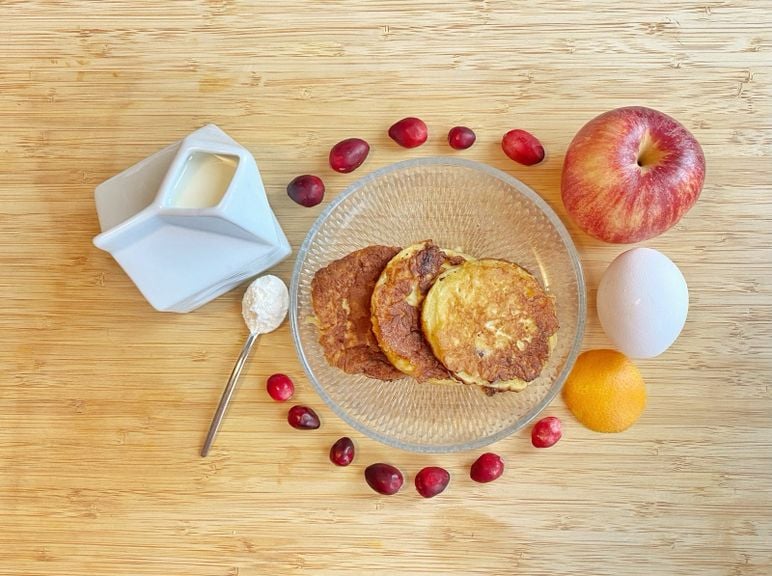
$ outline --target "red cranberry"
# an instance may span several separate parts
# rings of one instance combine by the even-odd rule
[[[294,393],[294,382],[286,375],[277,373],[270,376],[267,381],[266,386],[267,391],[271,398],[279,402],[283,402],[291,398]]]
[[[332,169],[341,173],[347,173],[351,172],[360,166],[368,156],[370,148],[368,143],[364,140],[357,138],[349,138],[335,144],[332,148],[329,155],[329,163]]]
[[[470,148],[476,142],[476,135],[470,128],[463,126],[456,126],[449,131],[448,138],[448,143],[453,149],[462,150]]]
[[[381,494],[388,495],[392,495],[398,492],[402,487],[404,480],[402,473],[396,467],[383,463],[376,463],[367,467],[364,472],[367,483],[373,490]]]
[[[288,413],[288,422],[293,428],[300,429],[316,429],[320,427],[320,421],[316,413],[311,408],[300,405],[291,407]]]
[[[428,134],[428,130],[426,124],[420,119],[413,117],[407,117],[395,123],[389,128],[388,135],[398,144],[406,148],[413,148],[421,145],[427,140]]]
[[[556,417],[551,416],[542,419],[535,424],[531,433],[532,445],[538,448],[547,448],[552,446],[558,442],[562,436],[562,430],[561,421]]]
[[[335,464],[339,466],[348,466],[353,461],[355,454],[355,448],[352,440],[348,437],[342,437],[333,444],[330,451],[330,460]]]
[[[491,453],[484,453],[472,464],[470,472],[471,479],[477,482],[484,483],[490,482],[498,478],[503,474],[504,468],[504,462],[497,454]]]
[[[501,144],[504,152],[511,159],[521,164],[529,166],[541,162],[545,156],[544,148],[536,137],[524,130],[517,129],[507,132],[504,136]]]
[[[297,203],[306,207],[311,207],[320,203],[324,197],[325,187],[323,181],[318,177],[314,175],[302,175],[293,179],[287,186],[287,192],[290,198]]]
[[[426,467],[419,471],[415,478],[415,485],[419,494],[425,498],[431,498],[443,492],[448,485],[450,480],[450,474],[444,469],[440,467]]]

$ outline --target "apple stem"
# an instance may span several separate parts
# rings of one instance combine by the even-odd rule
[[[658,145],[648,133],[647,133],[641,142],[636,160],[638,167],[646,169],[647,168],[658,164],[663,158],[667,156],[667,153],[660,149]]]

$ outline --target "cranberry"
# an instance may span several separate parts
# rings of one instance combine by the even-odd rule
[[[503,136],[501,145],[504,152],[509,158],[521,164],[529,166],[541,162],[545,156],[545,152],[543,147],[537,138],[528,132],[520,129],[515,129],[508,132]]]
[[[318,177],[314,175],[302,175],[293,179],[287,186],[287,192],[290,198],[297,203],[307,207],[311,207],[320,203],[324,197],[325,187],[323,181]]]
[[[335,464],[339,466],[348,466],[353,461],[355,454],[355,448],[352,440],[348,437],[342,437],[333,444],[330,450],[330,460]]]
[[[398,492],[402,487],[404,480],[402,473],[396,467],[383,463],[376,463],[367,467],[364,472],[367,483],[373,490],[381,494],[388,495],[392,495]]]
[[[413,148],[421,145],[427,140],[428,134],[428,130],[426,124],[420,119],[413,117],[406,117],[392,125],[388,131],[388,135],[398,144],[406,148]]]
[[[535,424],[531,433],[532,445],[538,448],[547,448],[552,446],[558,442],[562,436],[562,430],[561,421],[556,417],[551,416],[542,419]]]
[[[291,408],[288,413],[288,422],[293,428],[300,429],[316,429],[320,427],[320,421],[316,413],[311,408],[300,405],[296,405]]]
[[[448,143],[453,149],[460,150],[464,150],[469,148],[476,142],[476,135],[470,128],[463,126],[456,126],[449,131],[448,138]]]
[[[349,138],[335,144],[330,151],[329,158],[329,163],[332,169],[341,173],[347,173],[351,172],[360,166],[368,156],[370,148],[368,143],[364,140],[357,138]]]
[[[419,494],[425,498],[431,498],[443,492],[448,485],[450,480],[450,474],[444,469],[440,467],[426,467],[419,471],[415,478],[415,485]]]
[[[294,382],[286,375],[277,373],[270,376],[267,381],[266,386],[267,391],[271,398],[279,402],[283,402],[291,398],[294,393]]]
[[[477,482],[484,483],[490,482],[498,478],[503,474],[504,468],[504,462],[497,454],[491,453],[484,453],[472,464],[470,472],[471,479]]]

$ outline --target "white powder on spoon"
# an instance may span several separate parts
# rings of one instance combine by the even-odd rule
[[[265,334],[273,331],[280,326],[286,317],[289,305],[289,295],[287,287],[281,279],[272,275],[265,275],[253,281],[245,292],[242,302],[242,314],[245,322],[251,334]]]

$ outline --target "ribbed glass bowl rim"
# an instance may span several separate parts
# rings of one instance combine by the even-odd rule
[[[352,427],[369,437],[389,446],[412,452],[427,453],[449,453],[475,449],[491,444],[509,436],[523,428],[544,410],[560,391],[574,364],[581,348],[586,319],[586,292],[582,267],[576,248],[569,233],[560,219],[548,204],[534,191],[521,181],[500,170],[476,161],[439,156],[400,161],[376,170],[353,182],[326,207],[314,222],[298,252],[292,273],[290,293],[290,320],[293,342],[304,371],[318,394],[337,416]],[[401,441],[373,430],[354,419],[328,395],[309,366],[299,335],[298,301],[299,281],[301,270],[309,249],[320,228],[342,202],[372,182],[391,173],[425,166],[443,166],[460,167],[482,172],[501,180],[525,196],[544,213],[559,235],[568,254],[577,282],[578,306],[577,328],[575,338],[563,368],[545,397],[514,424],[495,433],[466,443],[443,445],[419,444]]]

